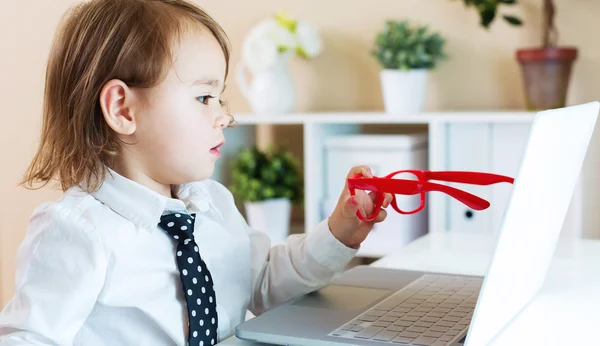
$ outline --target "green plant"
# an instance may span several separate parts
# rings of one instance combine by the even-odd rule
[[[555,24],[556,6],[554,0],[543,0],[542,7],[543,15],[541,44],[543,48],[551,48],[557,46],[558,36],[558,31]],[[487,29],[497,16],[498,8],[505,5],[516,5],[518,0],[462,0],[467,7],[475,7],[480,17],[480,24]],[[502,17],[511,25],[519,26],[523,24],[522,20],[516,16],[504,14]]]
[[[237,156],[232,163],[232,183],[229,187],[232,193],[239,198],[245,201],[253,202],[276,198],[287,198],[296,203],[301,202],[303,197],[302,184],[302,180],[297,160],[292,153],[281,147],[275,151],[271,145],[265,152],[261,150],[256,146],[252,146],[254,147],[241,149]]]
[[[517,2],[517,0],[460,0],[463,1],[466,7],[474,7],[478,13],[480,17],[480,23],[484,28],[488,29],[491,23],[497,18],[498,10],[500,6],[506,6],[515,5]],[[521,19],[513,15],[503,14],[502,17],[505,21],[512,25],[521,25],[522,23]]]
[[[439,61],[447,58],[444,52],[445,39],[438,33],[430,33],[428,26],[421,26],[411,25],[407,20],[401,21],[387,20],[382,31],[377,34],[375,42],[375,48],[371,51],[372,55],[376,57],[382,67],[388,69],[408,70],[413,69],[431,69],[435,67]]]

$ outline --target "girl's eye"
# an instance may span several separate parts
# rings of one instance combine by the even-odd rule
[[[197,97],[197,100],[205,105],[208,105],[210,99],[214,97],[207,95],[205,96],[201,96]]]
[[[204,95],[206,96],[200,96],[196,98],[198,101],[205,105],[208,105],[210,101],[210,99],[215,98],[215,97],[208,95]],[[227,105],[226,101],[220,100],[219,99],[219,103],[221,107],[226,107]]]

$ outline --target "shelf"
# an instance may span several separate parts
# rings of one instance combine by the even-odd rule
[[[259,136],[265,133],[269,135],[271,141],[289,141],[301,160],[303,168],[305,202],[302,208],[302,219],[294,220],[290,233],[295,234],[311,231],[328,213],[322,209],[325,202],[336,197],[338,192],[332,196],[331,181],[327,179],[327,163],[326,142],[328,138],[350,135],[374,135],[428,133],[428,158],[425,167],[432,170],[467,170],[495,172],[515,176],[517,172],[532,122],[537,113],[526,111],[489,111],[460,111],[426,112],[419,114],[388,114],[382,111],[330,112],[313,112],[266,115],[247,113],[234,114],[238,123],[237,127],[226,130],[227,143],[222,152],[224,159],[233,157],[240,148],[249,146],[263,140]],[[427,231],[433,233],[459,230],[472,233],[493,232],[498,229],[510,192],[510,185],[481,188],[474,186],[465,186],[461,188],[493,201],[493,207],[486,211],[477,213],[477,217],[466,216],[464,206],[441,194],[428,194]],[[395,249],[390,247],[392,243],[400,247],[405,243],[402,239],[396,241],[386,236],[383,240],[374,242],[375,246],[364,246],[359,252],[358,257],[378,257]],[[215,179],[225,182],[229,180],[230,172],[225,160],[219,160],[215,167]],[[261,125],[276,125],[264,133]],[[572,224],[579,224],[579,215],[574,215]],[[400,169],[408,164],[392,163]]]
[[[295,113],[275,115],[259,115],[247,113],[234,114],[237,122],[241,125],[280,125],[329,124],[335,124],[339,123],[352,124],[428,124],[435,121],[468,122],[497,123],[524,123],[531,122],[535,116],[535,112],[520,111],[470,111],[460,112],[427,112],[413,115],[391,114],[380,112],[327,112],[305,113]]]

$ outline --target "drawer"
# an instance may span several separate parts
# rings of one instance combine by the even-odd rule
[[[338,198],[345,184],[346,177],[351,168],[355,166],[366,165],[370,167],[373,174],[379,176],[386,175],[394,171],[406,169],[427,169],[427,147],[426,136],[419,134],[415,135],[358,135],[329,138],[325,146],[325,183],[326,191],[324,197],[329,198]]]

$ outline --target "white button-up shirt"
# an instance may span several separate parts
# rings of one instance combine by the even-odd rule
[[[286,244],[273,246],[264,232],[250,228],[234,204],[233,196],[222,184],[211,180],[181,185],[176,188],[177,199],[167,198],[112,171],[99,190],[89,195],[78,188],[71,188],[57,201],[41,205],[33,212],[27,234],[19,249],[17,258],[15,295],[0,314],[0,345],[187,345],[187,310],[175,257],[176,243],[158,225],[161,215],[175,211],[196,213],[194,236],[201,256],[206,263],[213,277],[217,301],[219,342],[232,335],[236,326],[244,321],[247,309],[258,314],[281,303],[322,286],[343,270],[358,250],[346,247],[332,235],[325,220],[307,234],[291,235]]]

